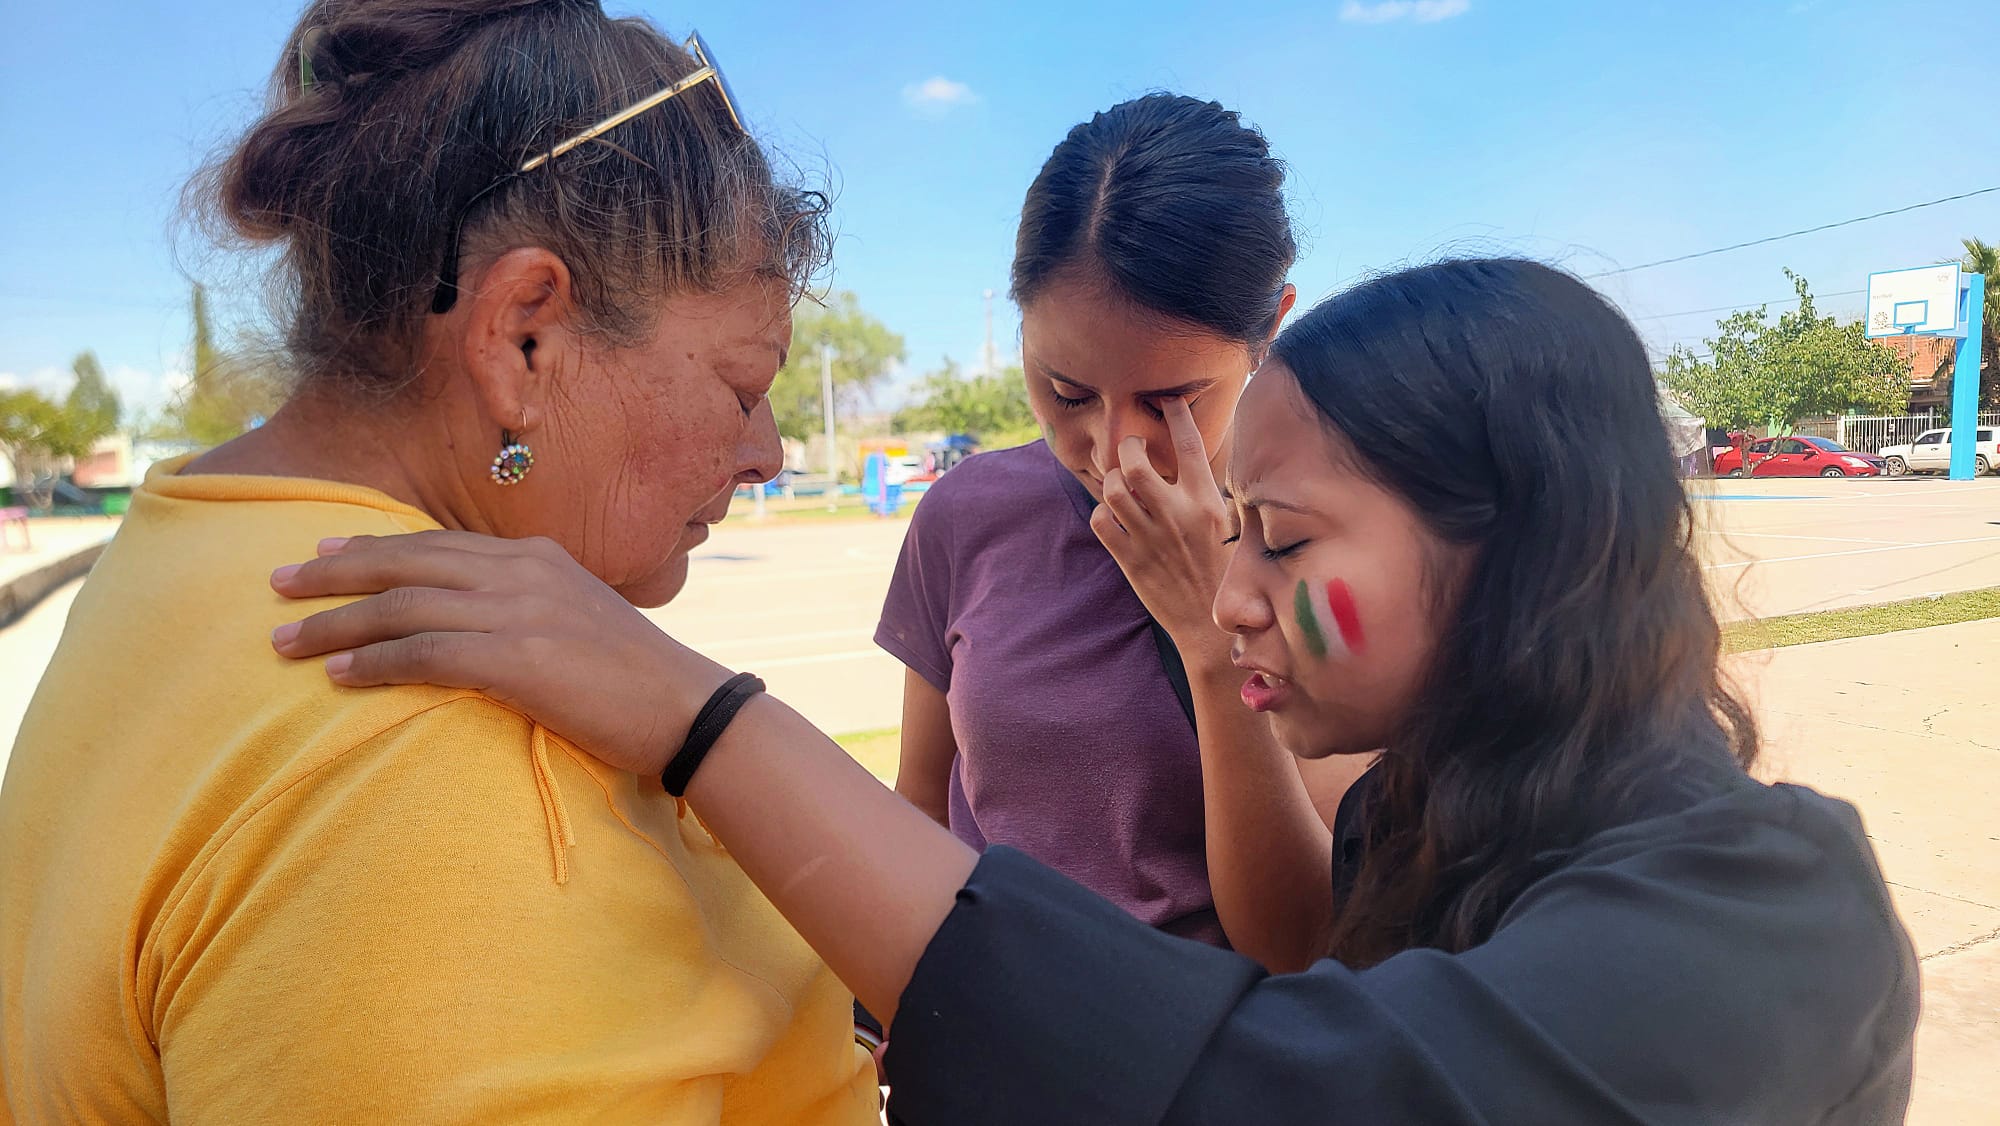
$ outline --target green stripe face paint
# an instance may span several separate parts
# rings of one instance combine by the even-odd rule
[[[1314,658],[1325,659],[1334,643],[1341,648],[1343,657],[1359,653],[1366,646],[1358,609],[1351,589],[1345,581],[1336,578],[1321,584],[1300,580],[1295,592],[1294,610],[1305,646]]]
[[[1307,582],[1301,579],[1296,588],[1294,606],[1295,616],[1306,646],[1312,657],[1324,659],[1327,655],[1328,649],[1320,618],[1314,606],[1312,595]]]

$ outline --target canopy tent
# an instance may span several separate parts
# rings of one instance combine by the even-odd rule
[[[1676,458],[1684,458],[1705,448],[1707,429],[1702,419],[1684,409],[1664,387],[1656,384],[1660,412],[1670,440],[1670,444]]]

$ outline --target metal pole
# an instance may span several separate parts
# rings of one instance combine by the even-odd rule
[[[993,332],[993,307],[994,289],[984,289],[984,307],[985,333],[982,375],[993,376],[996,362]]]
[[[837,511],[839,497],[838,476],[838,456],[836,447],[835,412],[832,373],[833,352],[829,341],[822,339],[822,392],[827,458],[827,469],[829,481],[828,512]]]
[[[1977,428],[1985,294],[1983,274],[1969,273],[1967,277],[1967,334],[1959,343],[1954,372],[1950,444],[1950,480],[1971,481],[1976,474],[1976,453],[1975,440]]]

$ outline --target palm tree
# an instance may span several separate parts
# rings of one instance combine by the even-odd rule
[[[1985,308],[1981,365],[1982,371],[1980,407],[1987,410],[2000,409],[2000,247],[1977,238],[1962,240],[1966,251],[1961,267],[1968,272],[1982,274],[1985,279]]]

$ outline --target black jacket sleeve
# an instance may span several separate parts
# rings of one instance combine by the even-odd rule
[[[1016,852],[988,851],[920,963],[900,1007],[888,1057],[892,1121],[911,1125],[996,1123],[1728,1123],[1899,1122],[1908,1096],[1916,1005],[1916,963],[1852,808],[1799,788],[1749,785],[1687,810],[1601,833],[1517,899],[1490,942],[1459,955],[1413,950],[1360,973],[1329,960],[1304,973],[1270,978],[1246,958],[1158,934]]]

